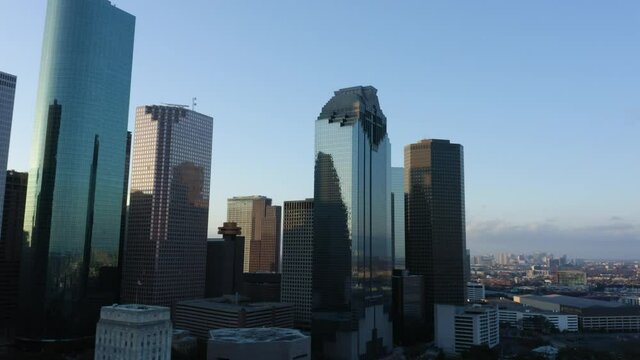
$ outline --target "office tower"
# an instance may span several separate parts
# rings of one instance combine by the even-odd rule
[[[283,302],[293,304],[295,308],[295,326],[303,328],[310,328],[311,322],[312,290],[312,278],[313,228],[313,198],[299,201],[284,201],[283,240],[282,279],[281,297]]]
[[[123,272],[122,297],[124,302],[165,306],[172,307],[177,301],[203,297],[205,292],[206,255],[208,220],[213,118],[182,107],[150,105],[137,107],[132,166],[132,175],[125,256]]]
[[[24,238],[23,226],[28,174],[11,170],[6,172],[6,184],[4,198],[4,215],[2,219],[2,230],[0,238],[0,337],[4,335],[10,337],[14,334],[17,317],[18,301],[18,286],[21,248]]]
[[[211,330],[207,346],[207,360],[217,360],[222,359],[233,360],[254,359],[258,353],[261,360],[311,360],[310,337],[297,330],[291,329],[269,327],[271,328],[251,328]]]
[[[425,321],[424,286],[424,280],[422,275],[412,275],[406,270],[394,270],[392,279],[393,299],[392,304],[394,336],[394,342],[398,345],[405,346],[414,344],[420,340],[419,334],[424,331]]]
[[[245,237],[239,235],[241,230],[234,222],[225,222],[219,229],[218,233],[222,235],[223,239],[208,239],[207,244],[206,277],[205,295],[207,298],[214,297],[218,297],[239,292],[242,284],[244,248]]]
[[[113,303],[117,296],[118,259],[124,170],[135,21],[135,17],[114,6],[107,0],[49,0],[47,6],[32,150],[25,211],[24,230],[27,234],[22,256],[20,285],[22,337],[34,339],[68,339],[93,335],[101,306]]]
[[[125,160],[124,169],[123,186],[122,203],[119,244],[118,281],[117,285],[118,289],[121,289],[121,282],[123,273],[124,261],[124,252],[126,245],[126,239],[127,217],[128,209],[127,205],[130,165],[131,155],[132,135],[131,131],[127,131]],[[119,290],[118,294],[117,301],[120,302],[121,293]]]
[[[281,273],[263,272],[257,272],[255,273],[243,273],[242,276],[243,281],[242,284],[241,294],[247,297],[254,302],[281,302]]]
[[[100,319],[97,325],[95,343],[95,360],[167,360],[171,359],[172,331],[172,324],[170,318],[170,309],[165,307],[136,305],[114,305],[102,307]]]
[[[281,206],[271,206],[272,200],[264,196],[245,196],[228,198],[227,221],[236,223],[241,229],[241,233],[245,238],[244,272],[277,272],[279,268],[281,224]]]
[[[8,153],[9,149],[11,130],[16,84],[17,79],[16,76],[0,71],[0,172],[4,173],[7,168]],[[2,220],[3,211],[1,206],[4,202],[5,184],[5,177],[0,175],[0,220]],[[2,235],[0,234],[0,240]]]
[[[391,197],[392,205],[392,231],[393,247],[394,269],[405,269],[406,256],[405,255],[405,204],[404,181],[404,168],[400,167],[391,167],[391,183],[392,193]]]
[[[494,349],[499,343],[499,321],[497,308],[493,306],[481,305],[462,306],[438,304],[435,307],[435,345],[441,349],[448,355],[460,354],[470,349],[471,347],[484,345]]]
[[[466,287],[468,275],[466,245],[463,164],[463,150],[461,145],[451,143],[447,140],[423,140],[417,143],[405,146],[405,161],[406,225],[406,268],[413,274],[425,276],[426,292],[427,331],[425,335],[429,340],[433,335],[433,316],[435,304],[465,305],[466,301]]]
[[[316,121],[315,138],[314,233],[313,266],[312,345],[320,357],[347,359],[369,359],[378,358],[392,349],[392,326],[390,316],[392,258],[390,145],[386,130],[387,121],[380,108],[375,88],[360,86],[338,90],[322,109]]]
[[[485,298],[485,287],[484,285],[480,283],[468,282],[467,284],[468,302],[472,303],[476,303],[481,302],[486,299]]]

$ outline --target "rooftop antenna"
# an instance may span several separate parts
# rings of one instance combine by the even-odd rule
[[[195,111],[195,108],[197,104],[197,97],[193,97],[192,100],[192,111]]]

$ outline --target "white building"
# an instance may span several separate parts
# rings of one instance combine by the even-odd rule
[[[498,300],[491,300],[490,304],[498,307],[499,321],[501,323],[507,323],[513,326],[521,327],[524,319],[540,316],[545,318],[555,326],[558,331],[565,332],[577,332],[579,329],[578,315],[540,310],[530,307],[524,306],[518,303],[505,299]]]
[[[496,307],[479,305],[463,306],[436,304],[435,313],[435,344],[447,354],[459,354],[467,350],[473,346],[486,345],[491,349],[499,344],[499,331],[498,312]]]
[[[96,328],[95,360],[171,360],[172,325],[169,308],[156,306],[136,305],[116,305],[102,307],[99,321]]]
[[[282,328],[237,328],[235,329],[225,329],[211,330],[207,348],[207,360],[214,360],[224,359],[229,360],[257,359],[266,360],[311,360],[310,337],[303,334],[298,330]]]
[[[467,283],[468,302],[473,303],[479,302],[485,299],[485,287],[483,284],[471,282]]]

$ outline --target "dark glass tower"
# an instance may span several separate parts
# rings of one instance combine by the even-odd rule
[[[172,306],[179,301],[203,297],[205,292],[205,281],[210,180],[213,118],[179,106],[141,106],[136,109],[136,122],[133,151],[131,189],[123,272],[122,296],[123,302],[153,305]]]
[[[117,273],[122,205],[122,198],[135,18],[104,0],[49,0],[46,15],[35,123],[26,205],[24,230],[28,235],[21,270],[21,300],[23,325],[22,336],[30,338],[74,338],[93,334],[101,305],[112,304],[117,297]]]
[[[406,232],[406,265],[411,274],[424,275],[426,295],[425,303],[427,326],[426,337],[433,337],[433,314],[434,304],[445,304],[464,305],[466,300],[466,246],[463,157],[463,147],[458,144],[452,144],[447,140],[423,140],[417,143],[406,145],[405,154]]]
[[[17,79],[16,76],[0,71],[0,172],[6,171],[10,140],[15,92]],[[3,212],[2,207],[5,189],[5,177],[0,175],[0,219],[1,221]]]
[[[390,316],[390,299],[392,264],[390,146],[386,131],[387,121],[380,108],[376,88],[359,86],[339,90],[325,105],[316,121],[315,138],[315,155],[314,217],[312,335],[314,351],[320,357],[343,359],[369,359],[378,358],[392,349],[392,328]]]

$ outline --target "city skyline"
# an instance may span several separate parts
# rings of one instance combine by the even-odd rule
[[[636,87],[640,74],[635,66],[640,54],[632,45],[638,34],[633,17],[640,4],[622,1],[615,9],[599,4],[582,4],[578,12],[574,6],[543,1],[525,5],[498,1],[461,7],[435,2],[429,5],[408,2],[391,8],[376,3],[364,8],[344,4],[345,12],[356,8],[377,19],[385,15],[392,26],[382,26],[362,43],[368,55],[384,50],[380,57],[370,56],[370,64],[342,68],[321,49],[346,49],[352,41],[310,20],[327,15],[331,7],[322,4],[288,7],[282,4],[256,4],[244,14],[242,5],[198,2],[176,5],[142,2],[117,4],[129,13],[146,15],[137,28],[129,128],[133,127],[133,108],[141,104],[179,99],[188,104],[193,96],[200,98],[197,110],[214,115],[220,135],[214,137],[213,168],[225,169],[252,159],[249,153],[268,152],[272,161],[254,162],[233,172],[214,171],[209,236],[225,219],[227,198],[241,194],[269,194],[275,203],[312,196],[312,152],[304,144],[312,141],[313,126],[302,120],[314,116],[320,99],[325,98],[333,89],[354,84],[373,84],[385,98],[385,113],[396,120],[389,130],[393,140],[392,165],[401,166],[402,146],[426,138],[447,138],[467,148],[467,211],[468,247],[475,253],[503,251],[558,251],[577,257],[630,258],[640,253],[638,193],[633,184],[640,171],[634,156],[639,151],[633,135],[640,126]],[[34,117],[38,67],[45,5],[39,6],[14,1],[2,6],[15,15],[0,24],[0,31],[16,34],[0,41],[2,48],[17,49],[0,58],[0,70],[19,76],[8,168],[26,172]],[[153,23],[178,13],[199,19],[183,29],[158,29]],[[174,40],[179,51],[165,59],[147,55],[164,37]],[[272,29],[260,14],[293,15],[294,22]],[[151,78],[158,71],[165,73],[176,66],[181,70],[168,75],[175,89],[160,85]],[[233,146],[241,127],[247,151]],[[189,55],[196,42],[200,59]],[[241,19],[242,29],[224,18]],[[253,181],[253,172],[264,174],[260,182]],[[295,140],[276,128],[297,133]],[[301,27],[307,30],[295,35],[291,29]],[[408,54],[398,59],[385,53]],[[304,151],[290,151],[290,147],[300,146]],[[309,35],[315,40],[308,44],[303,41]],[[247,121],[249,126],[238,127],[239,121]],[[277,165],[279,172],[264,172]],[[243,106],[247,98],[252,98],[251,106]],[[319,57],[311,60],[305,50]],[[214,36],[215,46],[205,40]],[[20,18],[32,19],[27,26]]]

